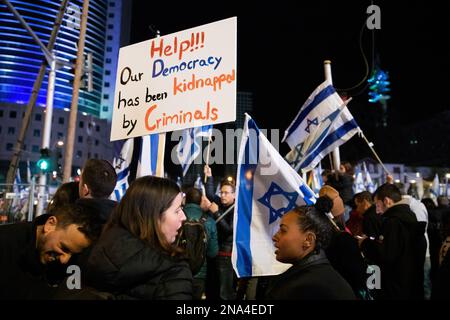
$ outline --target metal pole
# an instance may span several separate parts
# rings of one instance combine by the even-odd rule
[[[340,154],[339,147],[337,147],[333,150],[332,154],[333,158],[334,168],[336,171],[339,170],[340,166]],[[324,66],[325,78],[332,84],[331,62],[330,60],[329,60],[325,60],[324,62]]]
[[[48,79],[47,102],[45,113],[43,137],[41,147],[42,149],[51,147],[50,146],[51,129],[52,121],[53,106],[54,94],[55,83],[56,67],[56,59],[53,53]],[[39,180],[39,189],[38,204],[36,214],[36,216],[40,216],[43,212],[47,183],[47,173],[41,172]]]
[[[34,203],[35,179],[35,176],[33,176],[31,182],[30,190],[29,191],[28,210],[28,220],[30,223],[33,219]]]
[[[38,75],[34,83],[30,99],[28,103],[17,140],[7,174],[6,183],[13,184],[21,154],[22,150],[22,145],[26,135],[26,132],[28,128],[33,108],[35,105],[38,95],[46,70],[47,60],[44,60],[41,65],[39,70]],[[54,26],[47,45],[47,50],[49,51],[53,50],[56,39],[68,2],[68,0],[63,0],[60,7],[58,15],[55,21]]]
[[[89,0],[84,0],[80,24],[80,32],[78,46],[77,57],[75,67],[75,72],[74,76],[73,89],[69,119],[69,123],[66,142],[66,152],[64,160],[63,183],[70,181],[72,166],[76,124],[78,108],[78,101],[81,76],[83,71],[83,56],[85,44],[85,37],[87,26],[87,22],[89,6]]]
[[[52,56],[49,50],[43,44],[38,37],[27,23],[21,16],[14,7],[9,1],[10,0],[3,0],[3,1],[16,18],[18,19],[20,23],[27,31],[31,36],[35,42],[39,45],[44,54],[48,64],[52,63],[51,62]]]

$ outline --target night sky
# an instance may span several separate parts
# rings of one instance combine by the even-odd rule
[[[366,10],[372,1],[329,1],[317,0],[297,2],[276,1],[269,4],[258,2],[245,2],[245,8],[234,1],[206,2],[193,1],[180,4],[167,1],[152,1],[152,7],[145,1],[134,1],[133,8],[131,43],[147,40],[154,36],[148,26],[159,29],[162,35],[171,33],[234,16],[238,16],[238,91],[248,91],[254,94],[254,110],[252,116],[261,128],[279,128],[283,133],[310,93],[324,80],[323,61],[327,59],[332,61],[333,82],[338,92],[357,84],[367,75],[359,41],[361,29],[368,16]],[[450,108],[449,88],[450,79],[450,1],[374,1],[381,9],[381,30],[372,31],[364,28],[361,45],[371,69],[374,61],[378,61],[381,68],[389,72],[391,83],[391,98],[388,102],[388,126],[399,126],[420,121]],[[349,107],[350,111],[365,132],[370,134],[376,130],[374,119],[379,115],[381,105],[367,103],[367,89],[365,83],[347,92],[354,98]]]

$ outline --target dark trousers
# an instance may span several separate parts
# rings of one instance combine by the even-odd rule
[[[219,277],[220,289],[220,299],[225,300],[236,300],[235,277],[234,272],[231,261],[231,257],[225,256],[217,256],[217,268]]]

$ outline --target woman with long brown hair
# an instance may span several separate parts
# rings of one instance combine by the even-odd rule
[[[87,274],[87,284],[98,290],[109,292],[119,299],[192,299],[192,277],[188,264],[182,257],[180,250],[174,245],[179,229],[186,218],[182,207],[182,203],[184,195],[176,183],[168,179],[146,176],[137,179],[131,184],[124,197],[113,213],[103,232],[101,237],[93,249],[88,262]]]

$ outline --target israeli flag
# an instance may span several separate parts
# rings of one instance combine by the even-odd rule
[[[142,136],[142,142],[141,147],[136,174],[136,178],[144,176],[151,175],[160,177],[164,177],[164,164],[165,142],[166,136],[164,132],[159,134],[154,134]]]
[[[439,196],[440,196],[440,190],[439,177],[437,173],[436,172],[434,179],[432,183],[431,192],[436,198]]]
[[[376,190],[376,186],[373,182],[369,172],[365,163],[364,161],[363,163],[363,165],[364,179],[365,177],[364,182],[365,189],[371,193],[374,193]]]
[[[294,120],[286,131],[283,139],[291,148],[297,156],[289,156],[294,160],[293,166],[297,171],[301,169],[305,172],[314,168],[323,157],[350,139],[356,133],[360,130],[356,122],[345,105],[350,101],[344,103],[328,80],[326,80],[312,93],[302,107]]]
[[[323,182],[321,174],[322,170],[321,168],[321,164],[319,162],[319,166],[311,171],[308,179],[308,186],[313,190],[316,195],[317,197],[319,193],[319,192],[323,185]]]
[[[177,155],[179,162],[182,166],[183,176],[184,177],[188,171],[191,164],[194,160],[200,154],[202,150],[201,145],[202,137],[211,137],[212,131],[212,125],[208,125],[206,126],[197,127],[186,129],[184,130],[180,141],[177,146]]]
[[[117,175],[117,179],[116,186],[113,192],[110,197],[111,199],[119,202],[124,195],[129,185],[128,182],[128,178],[130,173],[130,169],[129,169],[132,159],[134,144],[133,138],[124,141],[123,140],[114,142],[115,154],[113,160],[113,166],[115,169]]]
[[[280,274],[290,267],[290,264],[283,264],[275,260],[274,247],[271,237],[279,230],[279,219],[287,212],[298,206],[315,203],[315,195],[298,174],[283,158],[260,131],[250,116],[246,114],[246,119],[240,147],[236,189],[237,193],[234,218],[234,228],[232,258],[233,267],[238,277],[262,276]]]
[[[353,191],[355,194],[358,193],[362,192],[366,190],[366,185],[365,187],[364,181],[363,174],[359,168],[358,167],[355,171],[355,178],[353,184]]]

